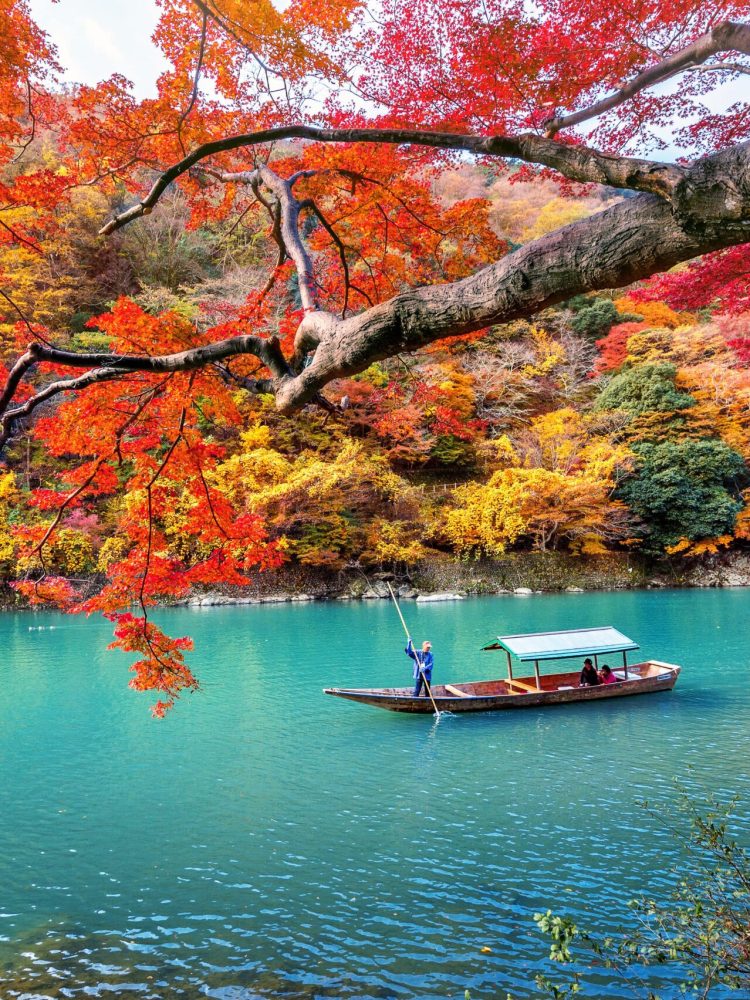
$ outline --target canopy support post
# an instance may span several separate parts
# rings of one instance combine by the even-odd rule
[[[512,668],[512,664],[510,652],[506,651],[507,660],[508,674],[508,679],[511,680],[513,679]]]
[[[623,664],[625,679],[627,680],[629,675],[628,675],[627,652],[623,649]]]
[[[599,667],[598,666],[598,654],[594,653],[594,665],[598,672]]]
[[[541,690],[541,686],[539,670],[539,661],[535,659],[535,670],[536,682],[537,690]]]

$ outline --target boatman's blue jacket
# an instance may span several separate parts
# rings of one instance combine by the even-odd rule
[[[434,658],[431,651],[422,651],[418,652],[414,649],[411,639],[405,650],[406,654],[415,660],[413,673],[413,677],[416,681],[420,676],[420,665],[429,684],[431,679],[431,675],[434,663]]]

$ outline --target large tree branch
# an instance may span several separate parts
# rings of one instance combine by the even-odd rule
[[[14,365],[0,394],[0,451],[4,447],[18,421],[31,415],[38,406],[61,393],[81,390],[93,384],[115,380],[135,372],[158,373],[170,373],[195,370],[235,356],[252,355],[258,358],[271,372],[275,380],[291,376],[292,372],[280,349],[278,339],[274,337],[267,339],[247,335],[231,338],[208,345],[168,355],[153,356],[71,352],[40,343],[32,343]],[[45,386],[19,406],[10,407],[22,379],[41,361],[69,367],[89,369],[85,374],[73,379],[60,379]],[[269,381],[257,381],[258,391],[272,391],[273,383]]]
[[[314,274],[312,260],[300,235],[299,224],[300,204],[292,192],[292,184],[278,175],[265,165],[251,171],[229,172],[206,168],[205,172],[225,183],[243,183],[251,186],[259,198],[258,186],[261,182],[274,195],[281,210],[280,229],[279,235],[285,251],[294,263],[297,271],[302,306],[306,311],[319,309],[318,292]]]
[[[312,363],[296,377],[280,379],[275,396],[281,411],[291,411],[313,398],[331,380],[360,372],[377,360],[415,349],[445,337],[463,334],[532,314],[581,292],[620,287],[712,250],[750,241],[750,143],[701,161],[689,171],[675,196],[675,206],[654,195],[643,195],[554,232],[523,247],[471,277],[455,283],[410,289],[354,317],[339,319],[326,311],[307,315],[299,327],[296,347],[315,352]]]
[[[116,368],[121,373],[135,371],[157,373],[195,370],[230,357],[241,355],[254,355],[278,378],[291,374],[276,337],[266,338],[250,335],[242,335],[168,355],[133,355],[111,354],[102,352],[80,353],[34,343],[29,346],[22,359],[31,359],[31,364],[45,362],[77,368]],[[26,368],[30,367],[27,360]]]
[[[619,106],[642,91],[665,81],[686,70],[695,69],[720,52],[735,51],[750,55],[750,25],[726,21],[719,24],[687,46],[640,73],[631,81],[618,90],[599,101],[571,114],[554,118],[546,124],[546,136],[551,137],[561,130],[583,123]],[[748,73],[748,68],[740,64],[735,69]],[[711,66],[706,69],[727,68],[719,66]]]
[[[124,370],[112,367],[94,369],[76,378],[58,380],[50,384],[29,398],[22,404],[14,408],[5,410],[0,418],[0,452],[2,450],[13,432],[15,426],[18,421],[31,415],[36,408],[48,400],[61,393],[79,391],[93,384],[115,380],[128,373]],[[3,396],[7,395],[7,386]]]
[[[273,128],[205,143],[161,174],[143,200],[107,222],[99,232],[106,236],[142,215],[149,215],[168,186],[201,161],[220,153],[251,146],[294,138],[327,143],[346,143],[363,142],[372,144],[413,145],[436,149],[461,150],[475,154],[519,159],[555,169],[572,180],[656,193],[668,198],[684,175],[683,167],[652,160],[610,155],[579,145],[572,145],[530,133],[517,136],[483,136],[425,131],[413,129],[321,128],[315,126],[298,125]]]
[[[13,369],[2,400],[9,401],[22,376],[39,361],[119,373],[130,371],[170,372],[190,370],[241,354],[253,354],[270,369],[278,409],[286,413],[320,398],[320,391],[332,380],[361,372],[376,360],[417,349],[438,339],[467,333],[533,313],[582,292],[620,287],[716,249],[750,242],[750,142],[702,160],[685,171],[670,200],[646,193],[544,236],[462,281],[404,290],[399,294],[354,316],[339,318],[324,310],[309,311],[297,330],[295,355],[312,354],[311,362],[297,374],[283,357],[277,340],[243,336],[160,357],[75,353],[33,343]]]

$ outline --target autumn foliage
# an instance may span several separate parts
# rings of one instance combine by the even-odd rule
[[[687,159],[746,141],[750,117],[743,101],[718,114],[707,97],[720,80],[746,78],[745,3],[641,0],[617,6],[567,1],[384,0],[377,15],[360,0],[295,0],[279,9],[270,2],[163,0],[155,40],[170,64],[145,99],[117,72],[97,85],[64,85],[55,44],[35,25],[25,0],[0,0],[0,382],[0,567],[21,600],[107,616],[115,625],[115,647],[134,656],[132,687],[157,692],[157,716],[198,685],[185,658],[191,640],[169,638],[152,622],[152,608],[204,588],[238,587],[284,563],[330,573],[409,566],[439,554],[496,557],[513,550],[565,550],[585,557],[617,549],[683,558],[747,544],[750,446],[750,245],[711,245],[711,252],[620,291],[548,296],[515,308],[532,283],[528,266],[496,294],[508,313],[505,322],[476,322],[463,280],[478,274],[481,285],[508,256],[609,213],[627,210],[626,186],[643,198],[683,197],[669,167],[636,158],[662,143],[665,123]],[[421,328],[412,310],[455,286],[447,337]],[[397,312],[396,335],[376,327],[388,309]],[[625,286],[634,278],[630,263],[612,277]],[[304,388],[326,363],[334,374]],[[378,128],[382,141],[349,130]]]

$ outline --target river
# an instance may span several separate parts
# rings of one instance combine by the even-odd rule
[[[597,931],[614,931],[630,921],[627,901],[642,891],[664,897],[681,862],[680,847],[661,821],[638,803],[646,797],[665,818],[676,803],[675,777],[702,793],[750,798],[750,657],[745,624],[750,616],[750,592],[701,590],[502,597],[403,607],[416,640],[433,640],[437,681],[455,681],[502,675],[504,656],[477,648],[495,634],[612,624],[640,642],[644,656],[680,663],[685,668],[674,692],[593,704],[480,715],[406,717],[325,697],[321,687],[406,684],[410,673],[396,611],[384,601],[163,610],[157,618],[173,634],[192,634],[202,691],[183,699],[164,722],[150,719],[149,697],[128,691],[127,657],[104,648],[112,635],[108,622],[52,615],[5,614],[0,617],[2,668],[0,707],[0,996],[218,999],[460,997],[470,988],[473,1000],[535,997],[534,974],[551,970],[532,913],[550,907]],[[593,970],[591,996],[628,997],[627,988],[605,970]],[[670,975],[654,969],[650,979],[673,996]],[[740,840],[750,836],[747,812],[737,820]]]

